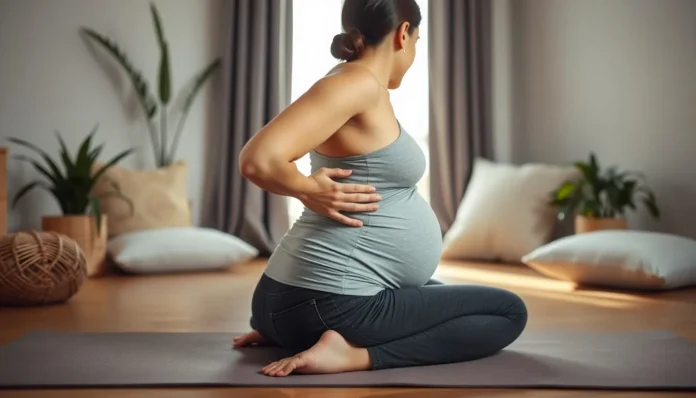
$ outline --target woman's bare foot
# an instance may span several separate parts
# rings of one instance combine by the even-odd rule
[[[256,330],[253,330],[243,335],[238,336],[233,339],[234,347],[242,347],[247,346],[253,344],[263,345],[267,344],[267,340]]]
[[[309,349],[294,356],[270,364],[262,369],[263,373],[270,376],[286,376],[293,372],[308,374],[315,374],[338,373],[365,370],[371,369],[371,363],[369,355],[366,349],[353,346],[349,343],[337,332],[329,330],[324,333],[316,344]]]

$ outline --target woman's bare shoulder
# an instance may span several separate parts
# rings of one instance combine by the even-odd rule
[[[343,64],[339,64],[333,68],[322,78],[317,81],[310,90],[334,96],[340,96],[345,100],[354,100],[369,104],[376,103],[380,98],[383,88],[373,73],[363,67]]]

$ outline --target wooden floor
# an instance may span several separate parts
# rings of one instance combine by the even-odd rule
[[[248,330],[251,292],[263,269],[263,263],[255,262],[226,272],[188,275],[150,276],[118,276],[89,280],[71,301],[64,305],[24,309],[0,308],[0,344],[4,344],[33,329],[42,328],[72,331],[172,331],[235,332]],[[521,266],[474,264],[442,264],[435,276],[446,282],[472,282],[500,286],[515,291],[525,299],[530,313],[528,329],[627,331],[650,329],[666,329],[696,342],[696,289],[691,289],[650,295],[577,289],[571,284],[545,278]],[[491,397],[687,397],[695,394],[621,391],[487,389],[403,389],[381,388],[346,389],[318,389],[207,388],[190,389],[40,390],[0,391],[1,397],[154,397],[320,397],[324,398],[343,397]]]

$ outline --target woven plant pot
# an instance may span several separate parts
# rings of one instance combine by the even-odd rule
[[[82,251],[75,241],[65,236],[51,232],[36,232],[32,231],[6,235],[0,238],[0,305],[19,306],[25,306],[57,303],[66,301],[76,293],[84,282],[86,275],[86,261]]]
[[[63,216],[43,217],[42,222],[42,229],[45,231],[52,231],[66,236],[76,241],[82,250],[86,259],[87,277],[95,277],[103,275],[106,271],[107,216],[103,214],[102,218],[101,233],[97,233],[96,219],[90,216],[71,215],[69,216]]]

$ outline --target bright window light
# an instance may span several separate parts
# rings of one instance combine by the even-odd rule
[[[331,56],[330,47],[333,37],[342,31],[340,19],[342,0],[293,0],[293,9],[292,101],[296,100],[304,93],[319,79],[326,75],[339,61]],[[426,173],[417,186],[424,199],[429,200],[428,180],[429,174],[428,140],[429,122],[428,85],[427,9],[429,0],[418,0],[423,18],[419,31],[420,39],[417,45],[417,55],[413,65],[405,77],[400,88],[391,92],[390,96],[397,117],[404,128],[420,145],[427,159]],[[288,198],[289,214],[291,225],[301,214],[304,207],[300,201],[294,198]],[[309,154],[296,161],[298,169],[307,176],[311,173]]]

